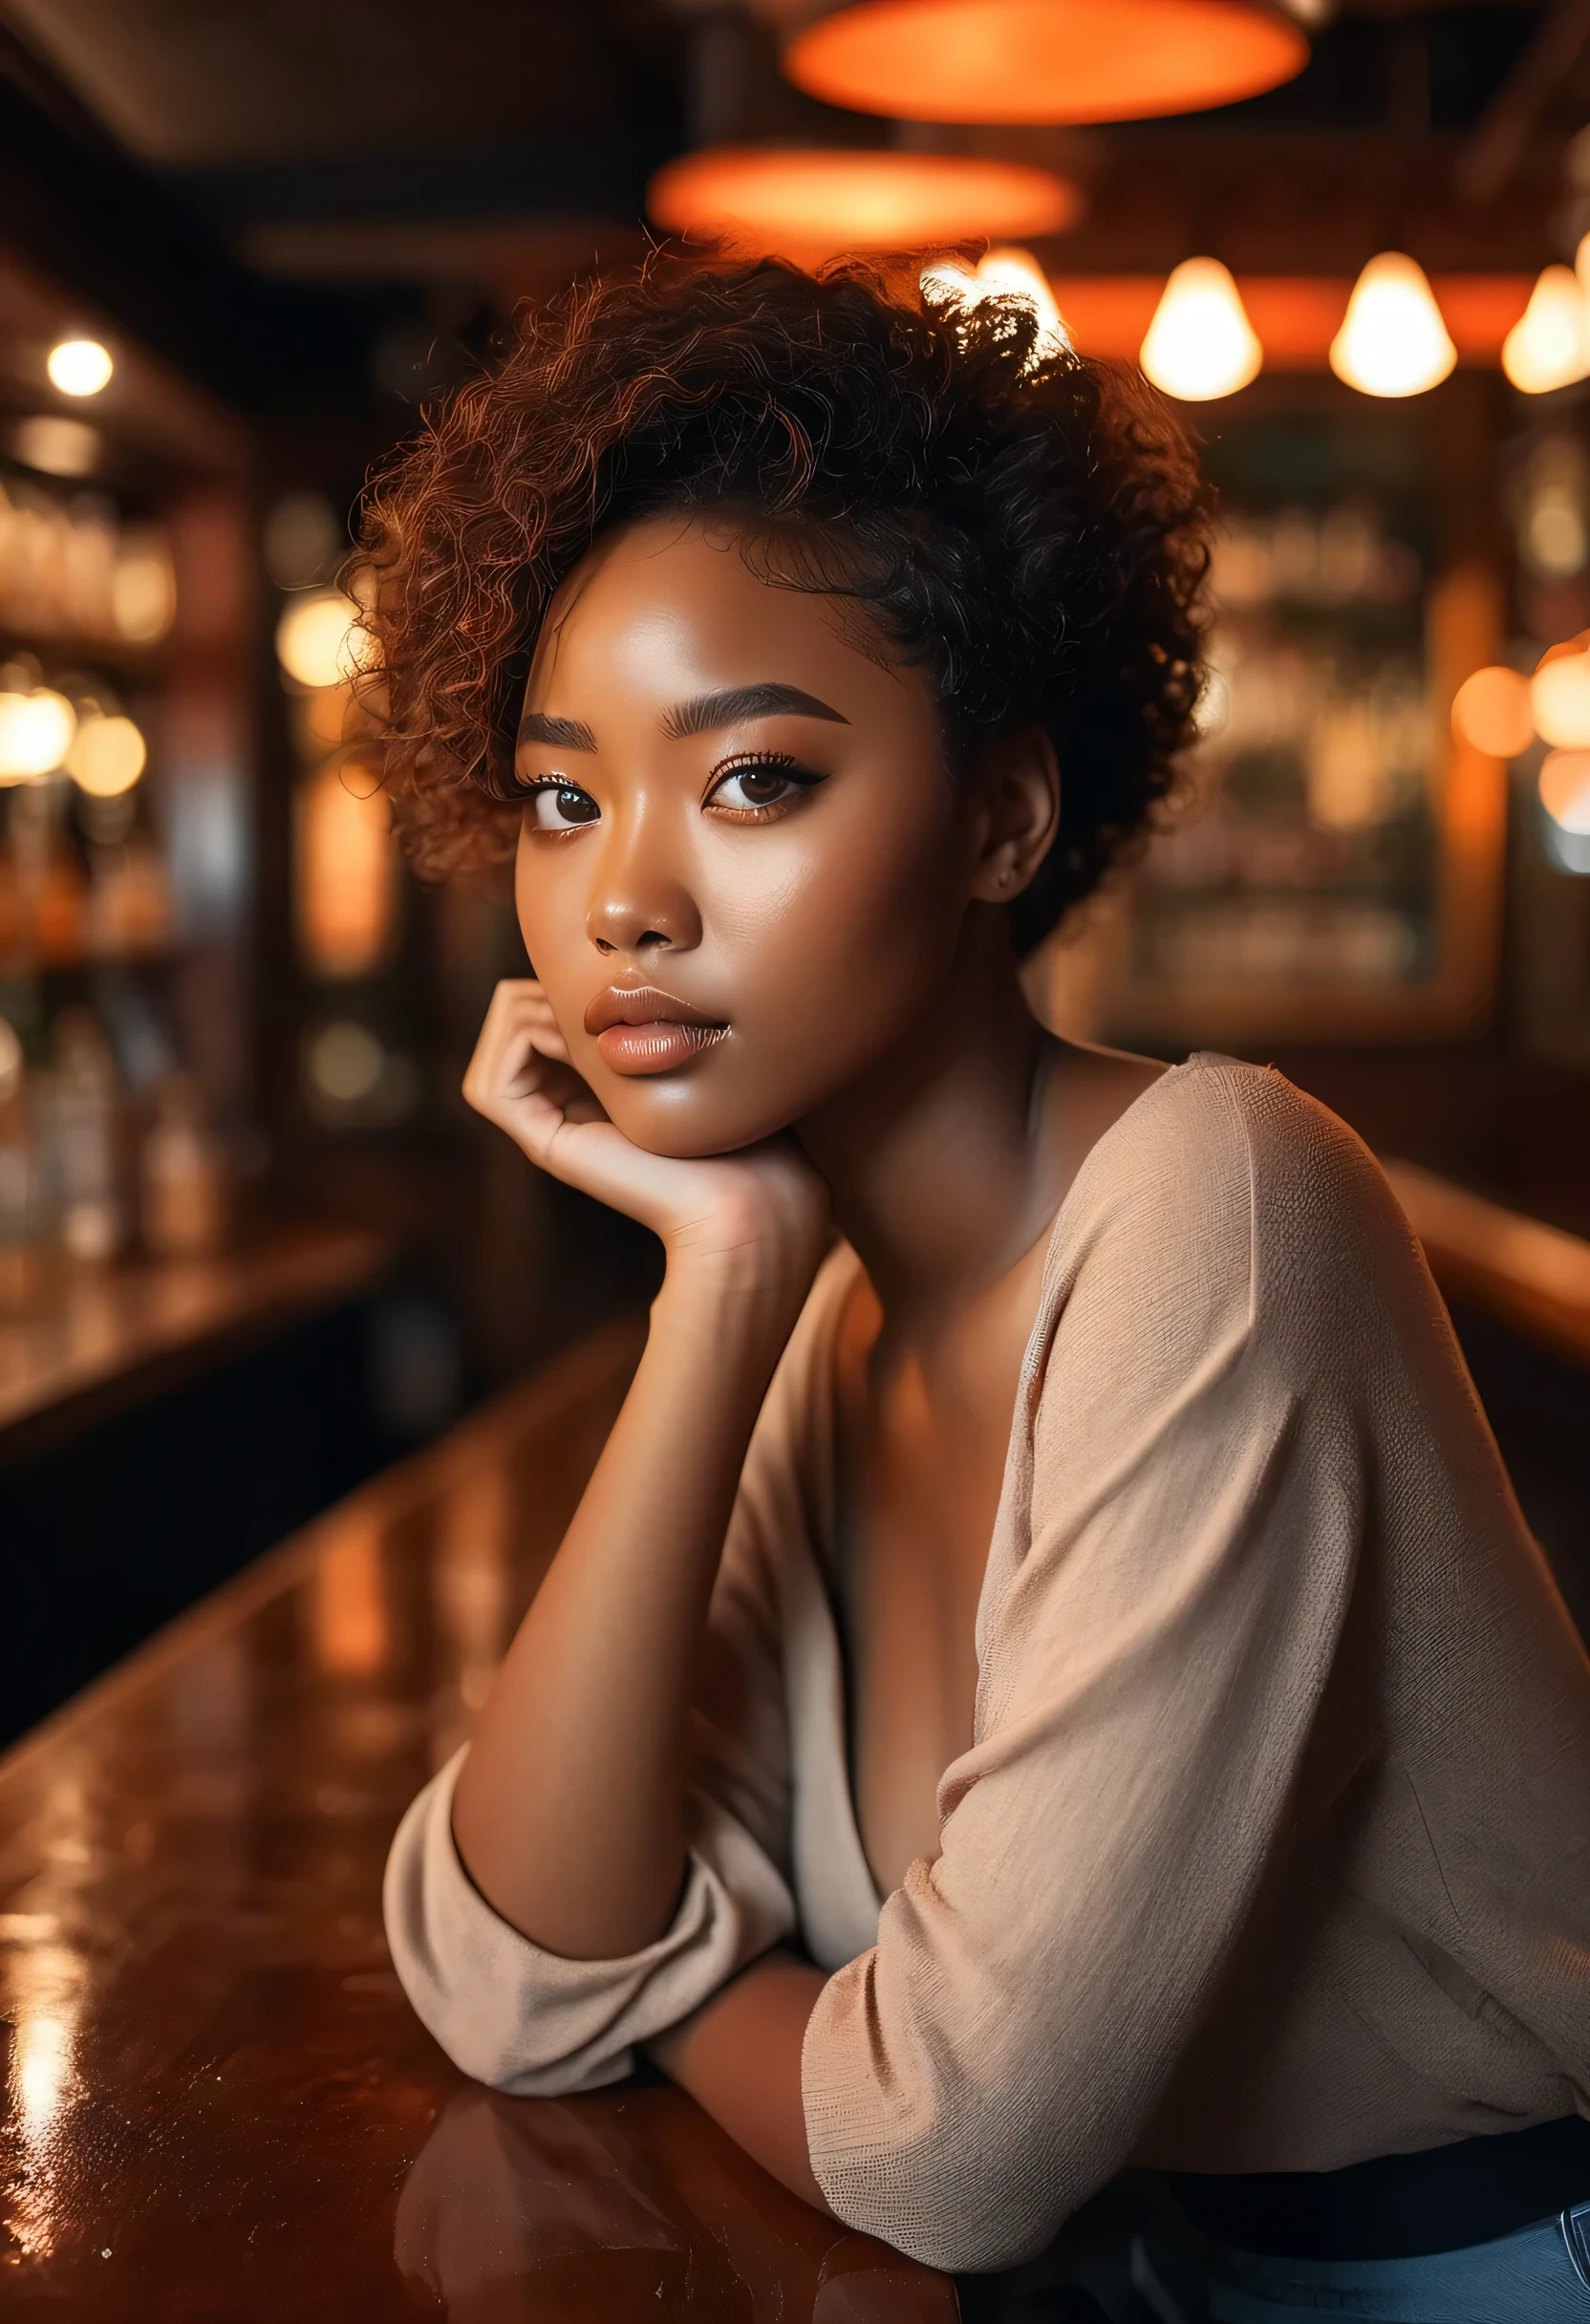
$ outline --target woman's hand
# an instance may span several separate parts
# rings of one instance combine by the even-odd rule
[[[608,1960],[645,1947],[664,1932],[677,1905],[685,1865],[685,1742],[692,1681],[730,1514],[758,1412],[822,1253],[827,1215],[827,1187],[787,1136],[726,1156],[678,1160],[639,1149],[622,1134],[575,1070],[539,982],[500,983],[462,1087],[471,1106],[507,1131],[536,1164],[654,1229],[664,1239],[669,1264],[636,1375],[575,1517],[483,1708],[453,1800],[453,1834],[470,1875],[492,1907],[539,1946],[571,1959]]]
[[[541,983],[513,979],[498,983],[462,1088],[469,1105],[507,1132],[537,1166],[649,1227],[663,1239],[671,1263],[753,1283],[776,1282],[803,1295],[822,1252],[827,1222],[827,1190],[789,1137],[773,1138],[731,1155],[688,1160],[657,1155],[634,1145],[612,1123],[573,1065]]]

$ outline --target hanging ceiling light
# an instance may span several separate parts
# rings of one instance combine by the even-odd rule
[[[1562,264],[1548,266],[1538,277],[1524,314],[1503,340],[1501,365],[1511,383],[1524,393],[1540,394],[1570,384],[1590,376],[1590,311],[1575,271]]]
[[[1343,321],[1329,349],[1330,367],[1344,382],[1365,394],[1397,398],[1428,391],[1447,377],[1456,364],[1456,352],[1422,268],[1405,253],[1385,252],[1368,261],[1355,284]]]
[[[1265,0],[851,0],[799,31],[784,52],[784,72],[799,88],[830,103],[897,118],[966,122],[1079,122],[1132,119],[1190,111],[1246,98],[1294,77],[1309,59],[1308,42],[1297,24]]]
[[[985,237],[1019,238],[1061,232],[1073,222],[1082,207],[1078,188],[1045,169],[1000,161],[890,151],[721,147],[683,156],[655,173],[648,188],[647,209],[660,227],[810,263],[851,249],[903,248]]]
[[[1140,362],[1147,377],[1166,393],[1179,399],[1200,401],[1230,395],[1249,383],[1261,368],[1263,351],[1245,312],[1233,276],[1223,264],[1210,257],[1194,257],[1172,270],[1141,348]]]
[[[993,298],[1019,298],[1031,309],[1039,328],[1032,359],[1039,362],[1070,347],[1070,340],[1049,282],[1030,253],[1015,247],[990,249],[973,271],[948,263],[929,268],[921,274],[920,283],[924,294],[936,304],[973,309]]]

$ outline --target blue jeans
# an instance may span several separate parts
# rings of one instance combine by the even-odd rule
[[[1577,2270],[1559,2223],[1554,2218],[1489,2243],[1416,2258],[1372,2261],[1279,2259],[1246,2253],[1194,2235],[1171,2235],[1155,2227],[1133,2242],[1132,2289],[1160,2324],[1317,2324],[1321,2315],[1359,2319],[1361,2324],[1590,2324],[1590,2290]]]

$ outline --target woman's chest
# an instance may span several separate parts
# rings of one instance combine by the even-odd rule
[[[938,1854],[937,1784],[945,1768],[972,1745],[977,1684],[976,1622],[999,1505],[1031,1302],[1014,1300],[964,1321],[963,1329],[927,1349],[899,1350],[880,1366],[858,1328],[839,1363],[839,1445],[835,1577],[848,1678],[850,1776],[863,1845],[882,1893],[898,1885],[911,1861]]]

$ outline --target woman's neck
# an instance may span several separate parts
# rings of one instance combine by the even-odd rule
[[[973,907],[949,980],[904,1042],[864,1078],[797,1125],[802,1145],[830,1187],[836,1221],[862,1259],[886,1314],[897,1322],[931,1317],[999,1278],[1031,1248],[1050,1220],[1062,1191],[1041,1129],[1039,1098],[1044,1059],[1054,1044],[1027,1009],[1001,914]]]

